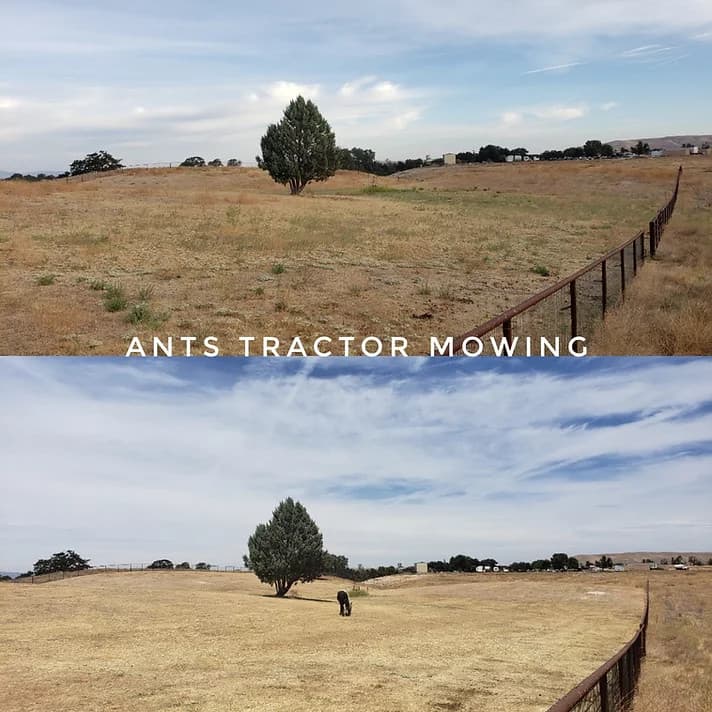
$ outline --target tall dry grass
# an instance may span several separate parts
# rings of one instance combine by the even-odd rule
[[[592,340],[591,353],[610,355],[712,355],[712,193],[709,186],[712,171],[703,164],[692,164],[685,169],[677,210],[664,235],[655,259],[647,261],[640,275],[628,289],[625,303],[611,312]]]
[[[651,582],[651,607],[646,659],[642,669],[638,692],[631,712],[710,712],[712,708],[712,598],[711,594],[712,572],[708,571],[678,572],[661,580],[654,576]]]
[[[426,353],[430,335],[460,334],[578,268],[641,229],[669,193],[676,165],[661,158],[657,161],[599,162],[455,167],[450,170],[430,169],[384,179],[346,171],[294,198],[259,169],[145,170],[97,177],[83,182],[0,183],[0,351],[13,354],[124,354],[131,336],[218,336],[224,354],[238,353],[240,335],[314,338],[318,336],[407,336],[413,353]],[[128,308],[108,310],[98,283],[122,288]]]

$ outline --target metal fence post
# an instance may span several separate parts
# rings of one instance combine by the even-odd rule
[[[502,325],[503,331],[503,335],[507,342],[507,343],[511,343],[512,335],[512,326],[511,319],[506,319]]]
[[[607,275],[606,260],[603,260],[601,264],[602,272],[602,318],[605,317],[606,310],[607,294]]]
[[[570,298],[571,338],[578,336],[577,327],[577,315],[576,280],[572,280],[569,286]]]
[[[656,242],[655,235],[656,231],[655,220],[649,222],[649,230],[650,246],[649,250],[651,258],[655,256],[656,248]]]
[[[625,295],[625,249],[620,249],[620,258],[621,262],[620,266],[621,276],[621,295],[623,299]]]
[[[608,685],[607,674],[601,677],[599,684],[600,704],[601,702],[600,708],[601,712],[609,712]]]

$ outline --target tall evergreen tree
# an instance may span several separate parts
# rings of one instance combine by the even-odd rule
[[[283,597],[297,581],[307,582],[315,579],[322,574],[323,564],[323,538],[316,524],[311,518],[302,504],[294,501],[290,497],[280,503],[273,512],[272,519],[266,524],[259,524],[248,542],[249,557],[245,557],[245,563],[251,568],[261,581],[275,586],[277,596]]]
[[[258,166],[267,171],[275,181],[284,185],[289,184],[291,194],[298,195],[310,181],[323,181],[334,174],[337,166],[337,151],[334,134],[326,120],[312,101],[299,96],[289,103],[280,122],[269,126],[261,141],[262,156],[257,156]]]

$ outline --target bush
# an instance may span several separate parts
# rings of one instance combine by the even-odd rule
[[[155,560],[146,568],[151,569],[173,569],[174,567],[173,563],[167,559],[161,559],[159,560]]]
[[[205,160],[201,157],[197,156],[193,156],[185,159],[180,165],[180,167],[204,167],[206,164]]]

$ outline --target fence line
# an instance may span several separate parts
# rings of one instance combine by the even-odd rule
[[[534,339],[545,338],[551,341],[579,337],[590,337],[596,324],[604,318],[609,309],[625,298],[626,285],[635,277],[647,258],[655,257],[663,232],[673,213],[677,200],[682,170],[682,165],[678,170],[672,196],[649,223],[647,233],[643,231],[572,274],[477,327],[456,338],[453,344],[454,353],[461,352],[473,343],[479,348],[479,340],[486,336],[495,337],[495,331],[501,328],[501,336],[510,344],[519,336],[510,356],[524,353],[527,348],[526,337]],[[489,348],[483,340],[483,349]]]
[[[623,648],[573,689],[550,707],[547,712],[620,712],[628,709],[637,687],[642,661],[646,654],[646,641],[649,613],[649,580],[646,584],[645,608],[636,634]]]
[[[185,569],[175,565],[171,568],[151,568],[148,564],[140,563],[136,564],[121,564],[101,565],[74,571],[60,571],[44,574],[20,577],[13,579],[13,583],[43,583],[92,574],[128,572],[153,571],[178,572],[186,571],[243,573],[249,571],[243,567],[232,565],[221,565],[207,564],[207,568],[195,568]]]

